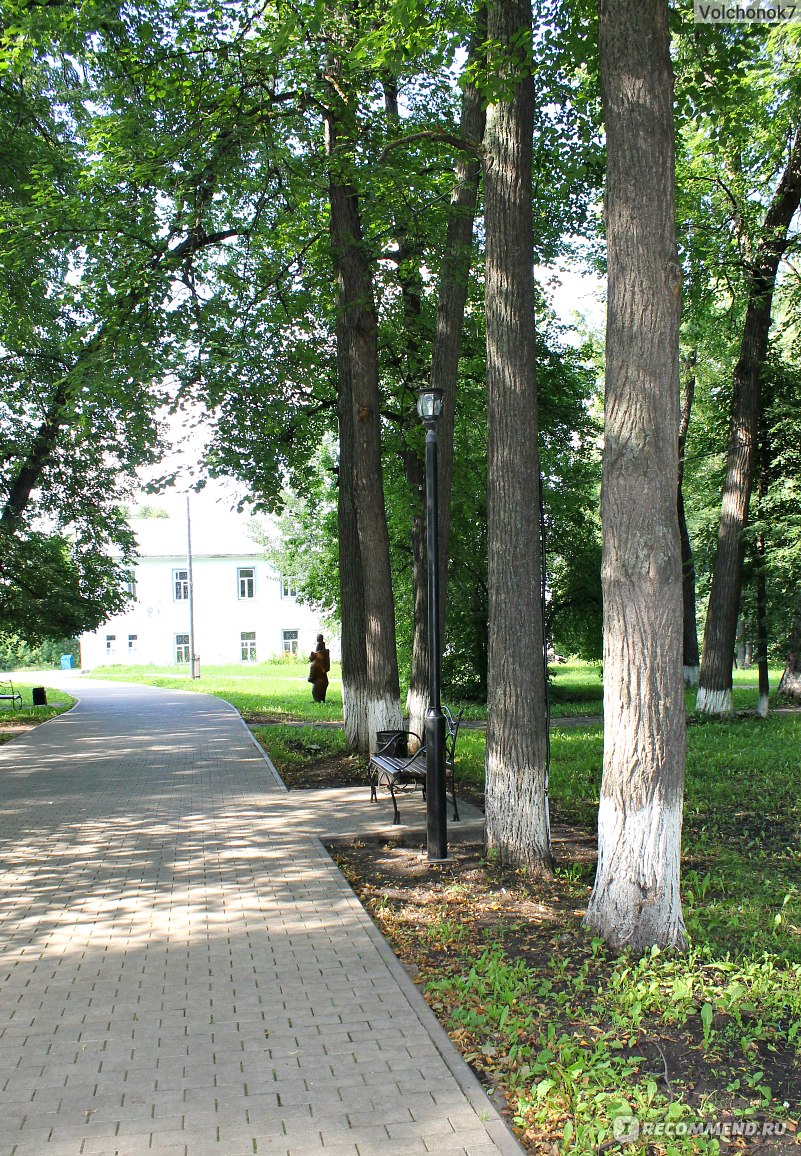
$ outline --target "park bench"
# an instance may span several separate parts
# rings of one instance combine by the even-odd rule
[[[371,792],[371,801],[377,802],[377,790],[381,787],[388,789],[392,799],[394,812],[393,824],[400,824],[400,814],[397,803],[396,792],[414,790],[420,787],[425,799],[426,787],[426,752],[423,744],[411,756],[408,752],[409,737],[412,737],[422,744],[420,736],[409,730],[383,731],[378,733],[378,748],[369,760],[369,777]],[[450,787],[454,821],[460,821],[455,792],[455,772],[454,767],[456,743],[462,711],[455,718],[447,708],[442,708],[446,721],[445,752],[446,786]]]
[[[14,691],[13,683],[9,680],[0,680],[0,700],[12,701],[13,709],[20,709],[22,704],[22,697],[20,693]]]

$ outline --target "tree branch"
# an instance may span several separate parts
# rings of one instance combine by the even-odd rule
[[[479,143],[462,136],[439,129],[419,131],[396,139],[387,144],[377,159],[379,163],[383,163],[391,151],[403,145],[413,144],[417,141],[427,139],[448,144],[477,158],[483,163],[485,156],[483,148]]]

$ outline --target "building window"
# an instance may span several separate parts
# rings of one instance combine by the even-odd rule
[[[189,594],[188,572],[185,568],[178,570],[173,570],[174,601],[188,600]]]
[[[241,632],[241,662],[256,662],[256,636],[255,632]]]
[[[282,651],[286,655],[298,656],[298,630],[282,630]]]
[[[116,651],[116,635],[112,634],[106,634],[106,656],[110,657],[114,655]]]
[[[297,588],[295,580],[286,576],[282,576],[281,581],[281,597],[295,599],[297,596]]]
[[[129,654],[135,653],[138,648],[138,636],[135,634],[128,634],[128,650]]]
[[[175,634],[175,651],[177,664],[187,664],[190,660],[189,634]]]
[[[125,590],[130,598],[135,599],[137,594],[136,578],[134,571],[129,571],[125,577]]]
[[[239,596],[240,599],[253,599],[255,596],[255,571],[253,567],[237,569]]]

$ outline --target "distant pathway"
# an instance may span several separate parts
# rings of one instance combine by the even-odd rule
[[[63,685],[82,698],[77,709],[0,748],[0,867],[0,1156],[209,1156],[281,1153],[297,1156],[520,1153],[518,1146],[315,837],[294,829],[285,794],[234,710],[216,699],[194,693],[69,680]]]

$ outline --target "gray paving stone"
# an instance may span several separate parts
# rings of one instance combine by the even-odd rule
[[[0,748],[0,1078],[4,1110],[0,1154],[47,1156],[249,1156],[272,1153],[296,1156],[403,1156],[420,1152],[521,1152],[315,837],[326,808],[340,831],[376,819],[366,790],[312,798],[313,793],[285,794],[233,709],[206,696],[77,680],[70,683],[82,700],[75,710]]]

